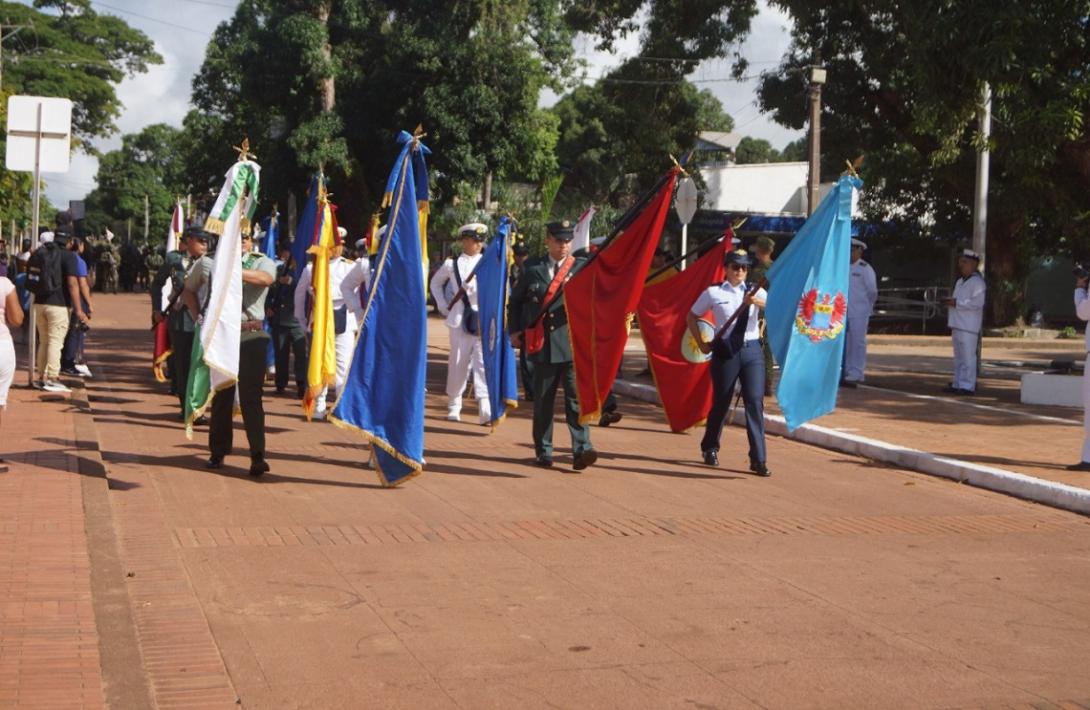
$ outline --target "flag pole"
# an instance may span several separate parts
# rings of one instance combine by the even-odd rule
[[[634,205],[615,222],[611,232],[597,250],[593,252],[580,269],[585,269],[609,246],[612,241],[622,233],[637,218],[644,208],[676,171],[681,169],[675,165],[660,178],[651,189],[644,193]],[[563,295],[565,283],[559,286],[553,297],[543,304],[536,318],[528,325],[526,329],[534,328],[544,317],[552,305]]]

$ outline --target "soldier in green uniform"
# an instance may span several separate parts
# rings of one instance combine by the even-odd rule
[[[752,249],[754,256],[754,264],[750,270],[749,281],[754,284],[759,283],[766,275],[773,262],[772,256],[775,246],[774,239],[762,234],[756,241]],[[765,367],[765,378],[764,393],[766,397],[771,396],[774,382],[774,363],[769,344],[767,339],[762,336],[762,344]],[[765,324],[763,317],[761,323],[761,331],[763,335]]]
[[[262,388],[266,372],[266,361],[269,338],[263,327],[267,294],[276,277],[276,263],[258,251],[254,253],[252,235],[244,232],[242,236],[242,312],[237,385],[216,392],[212,400],[209,424],[209,443],[210,455],[205,465],[210,469],[222,468],[225,458],[233,449],[233,418],[236,390],[250,451],[249,475],[260,476],[270,470],[266,457],[265,417],[262,399]],[[183,297],[187,309],[195,321],[200,314],[199,292],[210,282],[213,268],[213,259],[207,256],[198,260],[185,279]]]
[[[591,445],[589,427],[580,423],[576,386],[566,312],[562,295],[551,302],[545,315],[538,321],[541,310],[559,288],[586,261],[570,255],[574,229],[569,221],[547,224],[547,255],[526,262],[509,300],[510,328],[514,347],[527,347],[528,358],[533,365],[533,435],[537,466],[552,467],[552,438],[555,398],[558,387],[563,381],[565,414],[572,441],[574,470],[582,470],[597,461],[597,453]],[[534,341],[541,342],[541,348],[535,352]]]
[[[171,346],[170,367],[172,390],[179,398],[183,420],[185,408],[185,398],[194,333],[194,322],[180,298],[186,276],[193,264],[208,251],[209,234],[199,227],[194,226],[186,229],[181,249],[168,253],[157,271],[150,288],[153,322],[157,324],[164,317],[168,319],[168,329]],[[172,288],[168,297],[163,297],[164,285],[169,282]]]

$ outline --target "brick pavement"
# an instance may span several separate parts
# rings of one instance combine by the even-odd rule
[[[138,661],[121,670],[109,660],[118,631],[105,631],[96,605],[105,688],[142,679],[155,706],[272,708],[399,707],[1069,707],[1090,706],[1085,660],[1090,653],[1090,523],[1084,518],[780,439],[769,441],[775,475],[766,481],[744,474],[743,432],[728,431],[719,471],[695,464],[698,435],[666,433],[655,407],[626,401],[626,420],[593,436],[602,460],[582,475],[570,472],[560,429],[557,468],[546,472],[531,466],[527,412],[518,412],[491,437],[480,426],[442,421],[442,326],[434,322],[425,474],[396,490],[379,489],[358,439],[325,423],[303,424],[295,402],[268,396],[271,474],[258,482],[245,475],[245,456],[231,457],[222,472],[203,471],[204,435],[185,441],[170,398],[149,380],[141,296],[100,298],[91,348],[96,378],[88,384],[96,437],[110,481],[108,499],[124,579]]]
[[[1090,488],[1090,473],[1065,471],[1065,465],[1078,461],[1083,437],[1081,409],[1025,405],[1020,402],[1020,375],[1027,371],[1000,363],[1029,360],[1079,359],[1084,346],[1077,340],[1032,341],[1009,339],[986,339],[983,366],[978,381],[978,397],[962,398],[940,393],[949,380],[952,363],[951,348],[939,337],[879,336],[869,349],[866,385],[856,389],[840,389],[836,411],[813,422],[825,427],[947,457],[1005,469],[1077,487]],[[626,349],[625,379],[651,385],[650,377],[639,373],[647,366],[642,344],[636,336]],[[774,398],[765,399],[768,413],[780,414]]]

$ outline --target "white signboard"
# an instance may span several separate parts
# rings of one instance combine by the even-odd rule
[[[38,166],[42,173],[67,173],[70,165],[72,103],[69,99],[26,96],[10,96],[8,101],[7,142],[5,164],[8,170],[33,172],[36,167],[36,145],[40,136],[40,151]]]
[[[697,210],[697,191],[695,183],[691,178],[686,177],[681,179],[678,183],[675,206],[679,219],[684,226],[691,222]]]

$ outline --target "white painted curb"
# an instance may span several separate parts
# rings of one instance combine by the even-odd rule
[[[938,456],[934,454],[811,424],[805,424],[789,434],[783,416],[765,415],[766,431],[787,438],[828,449],[856,455],[911,470],[946,478],[978,487],[1011,495],[1046,505],[1083,514],[1090,515],[1090,490],[1075,487],[1002,469]],[[652,403],[661,404],[654,386],[617,379],[614,386],[614,392]]]

